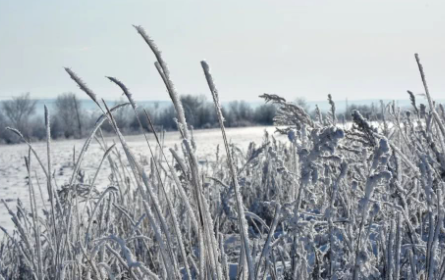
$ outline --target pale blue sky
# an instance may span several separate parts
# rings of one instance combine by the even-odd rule
[[[107,99],[116,99],[121,92],[103,77],[115,76],[123,81],[138,100],[167,100],[168,96],[153,65],[154,57],[131,25],[142,25],[160,47],[172,73],[172,77],[180,93],[209,94],[199,63],[204,58],[210,65],[223,100],[241,99],[254,100],[264,92],[279,94],[290,99],[304,97],[309,100],[324,100],[329,92],[338,100],[380,98],[407,99],[406,89],[423,92],[413,54],[419,52],[425,68],[433,97],[444,98],[445,87],[445,1],[382,0],[366,1],[355,0],[343,1],[303,0],[277,1],[248,0],[202,1],[96,0],[92,1],[0,0],[0,99],[29,91],[34,98],[50,98],[67,91],[79,92],[62,67],[71,67],[100,96]]]

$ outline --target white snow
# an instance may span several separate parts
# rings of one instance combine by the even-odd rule
[[[26,144],[17,145],[0,145],[0,199],[4,199],[14,211],[17,199],[21,199],[26,208],[29,209],[29,198],[27,182],[27,174],[24,157],[28,155],[28,148]],[[75,147],[77,156],[86,140],[59,140],[52,142],[52,161],[53,167],[51,172],[55,174],[55,179],[58,187],[69,182],[73,169],[73,147]],[[210,129],[206,130],[197,130],[193,133],[197,147],[198,160],[215,160],[216,146],[220,144],[220,155],[225,155],[220,129]],[[229,140],[243,150],[246,150],[250,142],[261,143],[265,129],[271,134],[276,130],[273,126],[268,127],[230,128],[226,131]],[[81,170],[85,172],[85,178],[86,182],[92,179],[103,156],[104,152],[95,140],[90,145],[81,166]],[[149,162],[150,154],[143,135],[127,136],[125,138],[140,162]],[[33,184],[36,190],[38,207],[41,201],[37,185],[36,176],[39,180],[44,196],[46,193],[46,180],[43,172],[36,159],[32,157]],[[105,188],[109,182],[110,168],[108,161],[104,161],[102,168],[95,182],[99,189]],[[170,157],[169,148],[173,148],[175,144],[179,146],[181,142],[179,132],[167,132],[165,136],[164,149],[165,154]],[[5,207],[0,204],[0,225],[4,227],[10,232],[13,228],[12,223]],[[45,165],[46,163],[46,143],[40,142],[31,144]],[[123,159],[125,158],[117,137],[105,137],[106,142],[109,146],[115,141]],[[152,148],[157,146],[151,133],[149,137]]]

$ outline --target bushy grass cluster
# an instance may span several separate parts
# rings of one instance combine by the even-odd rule
[[[176,114],[176,123],[183,140],[175,149],[163,149],[162,134],[158,134],[149,115],[138,114],[137,107],[124,83],[114,78],[109,79],[125,93],[129,102],[110,108],[70,69],[66,69],[69,75],[96,104],[102,113],[76,160],[71,179],[65,186],[56,187],[51,162],[51,127],[49,114],[46,109],[47,160],[43,161],[30,145],[25,161],[28,172],[34,164],[39,164],[46,174],[46,187],[37,185],[30,171],[28,178],[30,205],[17,204],[17,209],[9,211],[15,226],[14,232],[6,232],[0,248],[0,279],[420,279],[443,279],[445,275],[443,190],[445,177],[445,115],[443,109],[431,100],[421,64],[416,55],[429,106],[421,113],[412,94],[413,111],[403,112],[391,105],[382,104],[379,123],[371,123],[356,110],[353,115],[354,124],[350,130],[337,125],[334,101],[330,95],[331,114],[325,117],[320,113],[315,121],[301,107],[273,94],[261,95],[266,101],[274,103],[279,110],[275,120],[278,133],[287,135],[287,141],[281,142],[266,132],[262,143],[251,143],[246,152],[228,142],[217,90],[206,61],[201,63],[211,94],[225,146],[204,163],[197,161],[195,143],[178,94],[172,82],[167,66],[154,42],[140,26],[135,28],[156,56],[155,65],[173,102]],[[142,122],[149,124],[157,141],[147,143],[147,153],[151,158],[147,168],[139,162],[126,142],[113,115],[114,111],[123,106],[132,109],[144,134]],[[95,176],[90,180],[81,182],[77,175],[91,140],[100,142],[104,154]],[[112,167],[109,186],[96,186],[95,179],[105,161]],[[107,143],[100,133],[103,122],[108,122],[119,139],[119,144]],[[37,207],[37,201],[45,196],[41,192],[47,193],[49,199],[42,210]],[[22,139],[20,131],[10,128]]]

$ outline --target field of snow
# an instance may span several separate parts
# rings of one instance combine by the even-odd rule
[[[26,144],[18,145],[0,145],[0,199],[4,199],[10,207],[15,205],[18,198],[24,203],[25,207],[29,208],[29,198],[27,182],[27,174],[24,157],[28,155],[28,148]],[[60,186],[67,183],[73,171],[73,154],[75,149],[77,155],[86,140],[61,140],[52,142],[52,163],[56,184]],[[220,129],[196,130],[194,136],[197,147],[198,160],[211,160],[215,158],[217,146],[223,143]],[[250,142],[260,143],[266,129],[270,134],[275,131],[275,127],[251,127],[247,128],[236,128],[226,129],[229,140],[242,150],[246,150]],[[93,140],[82,163],[81,168],[85,175],[85,181],[91,180],[103,156],[104,152],[98,143]],[[141,135],[125,137],[128,143],[141,162],[146,162],[150,159],[150,155],[145,138]],[[32,158],[32,172],[39,180],[33,180],[36,187],[40,181],[42,192],[46,195],[45,176],[36,160]],[[181,144],[179,132],[166,132],[164,142],[164,149],[169,157],[168,149]],[[96,180],[96,183],[100,189],[106,187],[109,181],[110,167],[108,162],[104,161],[102,168]],[[0,205],[0,225],[12,231],[12,223],[4,205]],[[46,165],[46,142],[41,142],[31,144]],[[119,141],[114,137],[105,137],[107,144],[111,145],[115,140],[117,148],[121,151]],[[157,146],[151,133],[149,137],[152,148]]]

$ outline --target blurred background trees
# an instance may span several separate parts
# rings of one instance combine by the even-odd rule
[[[47,101],[53,105],[48,105],[51,118],[51,134],[53,139],[62,138],[74,139],[85,137],[94,125],[101,112],[95,109],[88,109],[85,100],[80,100],[75,93],[68,92],[60,94],[55,100]],[[44,116],[36,113],[36,105],[41,106],[47,100],[39,102],[30,98],[30,93],[25,93],[0,103],[0,143],[15,143],[19,141],[18,137],[4,128],[8,126],[19,129],[28,140],[41,140],[45,139]],[[254,105],[244,101],[231,101],[222,107],[226,127],[243,127],[259,125],[272,125],[277,110],[274,104]],[[219,127],[213,103],[202,95],[182,95],[181,99],[188,124],[195,129],[203,129]],[[173,104],[160,106],[158,102],[146,107],[140,106],[137,111],[144,130],[150,131],[144,109],[151,118],[157,130],[164,130],[169,131],[177,129],[175,120],[176,114]],[[127,106],[114,111],[114,117],[120,130],[125,134],[140,134],[140,126],[132,109]],[[359,110],[366,119],[377,120],[381,117],[381,106],[350,104],[345,111],[337,114],[340,122],[350,121],[350,116],[354,110]],[[314,116],[315,112],[304,98],[296,98],[294,102],[309,113]],[[113,133],[113,128],[105,121],[101,129],[105,133]],[[113,106],[128,102],[122,98],[109,104]]]
[[[18,96],[12,98],[12,100],[8,100],[1,103],[1,114],[2,116],[0,121],[4,122],[3,126],[11,126],[21,131],[22,134],[26,137],[30,137],[32,130],[31,122],[30,117],[34,114],[36,105],[36,101],[31,99],[29,93],[25,93]],[[6,138],[4,140],[8,143],[18,141],[17,136],[7,132],[3,131],[1,135]]]
[[[66,138],[81,138],[83,135],[82,126],[82,121],[81,119],[83,115],[82,109],[80,101],[77,96],[73,93],[64,93],[57,96],[53,110],[52,128],[53,136],[56,138],[62,136]]]

